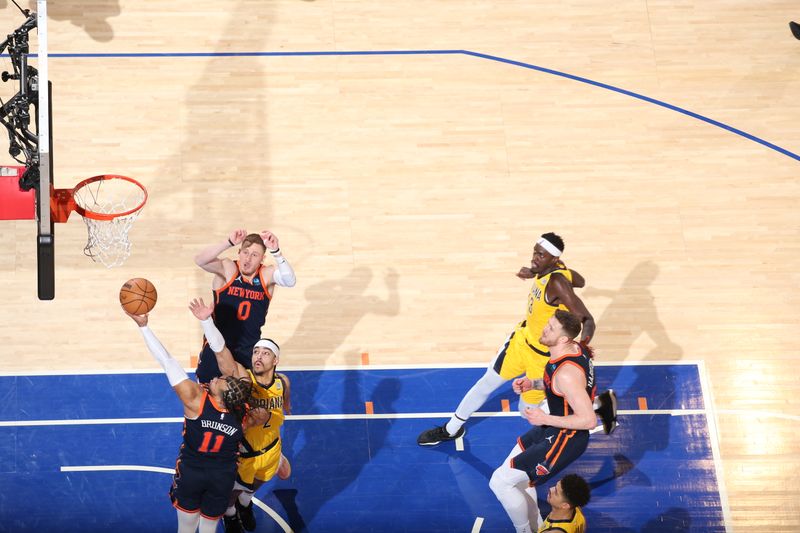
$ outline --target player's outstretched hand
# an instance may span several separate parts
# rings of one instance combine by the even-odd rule
[[[139,315],[135,315],[128,312],[123,308],[123,312],[131,318],[139,327],[143,327],[147,326],[148,322],[148,314]]]
[[[533,278],[535,275],[531,270],[529,267],[521,267],[519,271],[516,275],[519,278],[524,280]]]
[[[208,318],[212,315],[214,309],[213,305],[206,305],[202,299],[203,298],[195,298],[189,303],[189,308],[195,317],[202,321]]]
[[[269,231],[265,230],[260,233],[260,235],[264,242],[268,251],[274,251],[279,250],[279,242],[277,237]]]
[[[241,244],[247,235],[247,231],[244,229],[237,229],[232,232],[228,238],[233,245],[237,245]]]

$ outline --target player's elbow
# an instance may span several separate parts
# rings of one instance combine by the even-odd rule
[[[578,429],[589,430],[593,429],[597,426],[597,421],[595,413],[593,411],[581,417],[579,422],[582,426]]]

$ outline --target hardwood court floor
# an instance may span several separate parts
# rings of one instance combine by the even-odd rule
[[[300,1],[170,2],[157,9],[152,3],[99,1],[50,5],[50,51],[70,55],[50,59],[55,91],[55,184],[63,188],[91,175],[110,171],[139,178],[152,196],[133,232],[134,254],[123,268],[107,272],[81,255],[86,233],[78,217],[57,228],[57,297],[52,303],[35,300],[35,229],[31,221],[0,223],[3,340],[0,361],[6,371],[152,368],[133,326],[117,309],[116,293],[121,282],[136,275],[152,279],[161,296],[151,324],[166,346],[187,364],[199,345],[200,332],[185,306],[191,297],[208,293],[209,278],[191,262],[195,252],[238,227],[274,230],[298,274],[297,288],[278,291],[267,327],[285,348],[284,365],[356,364],[366,352],[373,363],[486,362],[523,312],[528,285],[514,278],[540,232],[554,230],[566,239],[565,261],[589,280],[581,295],[598,322],[597,355],[605,361],[705,360],[713,388],[732,529],[762,525],[772,531],[798,530],[800,466],[793,431],[800,414],[794,366],[798,344],[800,245],[797,200],[800,42],[792,38],[786,23],[799,15],[788,0],[748,4],[734,1],[424,2]],[[781,148],[783,152],[688,115],[619,92],[510,63],[458,52],[464,50],[538,66],[617,87],[702,115]],[[454,54],[233,56],[210,55],[233,52],[327,52],[455,50]],[[0,0],[4,23],[10,32],[19,18],[12,4]],[[84,54],[168,54],[182,51],[209,55],[90,56]]]

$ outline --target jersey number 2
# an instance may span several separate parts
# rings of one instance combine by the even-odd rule
[[[249,316],[251,308],[251,302],[246,300],[241,302],[237,310],[237,318],[241,321],[247,320]]]
[[[214,441],[213,447],[209,452],[209,446],[213,433],[209,431],[203,433],[203,439],[200,447],[198,451],[202,453],[218,453],[222,445],[224,439],[224,435],[217,435]]]

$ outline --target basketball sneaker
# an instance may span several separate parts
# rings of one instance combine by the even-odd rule
[[[243,533],[242,524],[238,513],[232,516],[224,515],[223,516],[224,529],[225,533]],[[238,508],[238,501],[237,503],[237,510]]]
[[[610,434],[615,430],[618,425],[617,418],[617,400],[616,395],[612,388],[600,394],[597,398],[599,404],[595,411],[601,419],[605,433]]]
[[[464,436],[465,432],[465,427],[462,426],[455,435],[450,435],[447,431],[446,426],[436,427],[432,429],[424,431],[419,435],[417,441],[420,446],[429,446],[436,445],[444,441],[453,440]]]
[[[256,527],[256,522],[253,510],[253,505],[252,500],[247,507],[243,505],[236,499],[235,505],[241,525],[246,531],[254,531]]]
[[[789,24],[791,31],[795,38],[800,39],[800,26],[797,22],[791,21]]]

